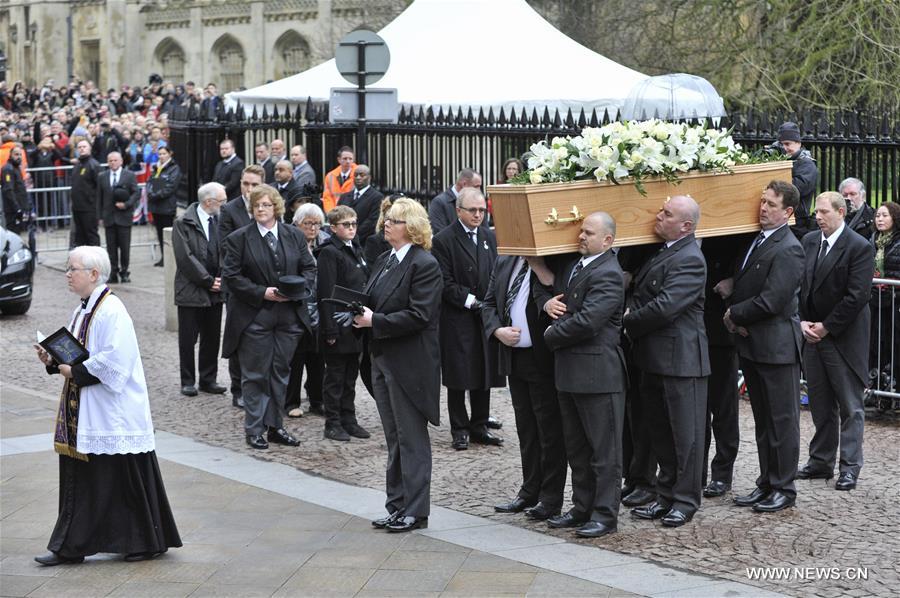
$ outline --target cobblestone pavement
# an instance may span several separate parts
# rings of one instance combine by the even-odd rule
[[[788,594],[818,596],[896,596],[900,580],[900,425],[893,419],[868,419],[865,441],[866,462],[857,491],[837,492],[826,481],[799,481],[797,507],[777,514],[763,515],[731,506],[731,495],[706,501],[692,523],[675,530],[632,520],[622,509],[618,534],[595,542],[607,549],[649,558],[672,566],[729,579]],[[383,488],[385,450],[374,402],[360,384],[357,397],[359,423],[374,433],[370,440],[339,443],[322,439],[323,419],[312,416],[286,420],[287,428],[303,441],[295,450],[281,447],[265,452],[252,451],[244,445],[241,412],[231,407],[229,397],[205,395],[190,399],[180,396],[176,333],[164,331],[163,269],[150,267],[149,249],[136,251],[132,284],[115,286],[115,292],[123,299],[135,321],[151,395],[155,427],[248,454],[260,459],[288,464],[315,474],[361,486]],[[452,451],[448,426],[431,429],[434,460],[432,499],[435,504],[577,541],[570,534],[547,529],[544,525],[527,523],[522,517],[493,514],[492,504],[513,497],[521,481],[513,414],[507,390],[493,392],[492,413],[505,422],[501,434],[507,441],[502,448],[475,446],[464,452]],[[36,299],[28,316],[1,319],[3,381],[43,392],[59,392],[59,380],[44,375],[30,348],[36,327],[47,333],[65,322],[75,301],[66,290],[61,270],[65,254],[45,254],[36,274]],[[741,405],[741,448],[735,470],[735,491],[750,491],[758,469],[749,404]],[[804,569],[790,572],[787,581],[748,580],[748,567],[837,568],[836,573]],[[806,447],[813,430],[809,412],[801,412],[802,447]],[[868,580],[853,579],[846,569],[867,568]],[[227,383],[227,368],[224,360],[219,371],[219,383]]]

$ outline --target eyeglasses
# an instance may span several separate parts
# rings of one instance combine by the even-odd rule
[[[274,204],[270,203],[257,203],[255,207],[257,208],[255,209],[269,209],[274,208]]]
[[[359,224],[355,221],[351,221],[349,222],[341,222],[336,224],[336,226],[340,226],[344,228],[356,228]]]
[[[93,269],[91,268],[83,268],[85,267],[77,268],[73,267],[69,266],[70,267],[66,267],[65,272],[66,274],[70,274],[76,271],[90,271]]]
[[[390,218],[385,218],[384,220],[384,224],[391,225],[405,225],[406,221],[402,220],[398,220]]]
[[[302,221],[301,224],[302,226],[312,228],[319,228],[323,226],[321,222],[307,221]]]
[[[464,208],[460,207],[459,210],[465,211],[472,215],[481,214],[485,214],[488,210],[485,208],[474,208],[476,207],[468,208]]]

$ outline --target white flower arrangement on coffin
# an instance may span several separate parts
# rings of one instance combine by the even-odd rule
[[[750,162],[750,158],[732,138],[728,130],[707,128],[702,124],[673,123],[655,119],[644,121],[614,122],[599,128],[584,128],[579,136],[554,137],[549,144],[542,141],[531,146],[531,155],[528,159],[528,170],[511,182],[536,184],[554,182],[562,182],[594,178],[598,181],[609,181],[619,185],[620,179],[631,177],[638,191],[645,196],[642,180],[649,176],[660,176],[673,183],[679,183],[678,174],[692,170],[729,172],[733,166]]]

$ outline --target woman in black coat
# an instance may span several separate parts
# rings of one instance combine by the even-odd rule
[[[164,264],[163,237],[163,229],[172,226],[176,212],[180,183],[182,174],[180,169],[173,159],[173,151],[168,147],[164,147],[159,150],[160,159],[146,184],[146,189],[148,209],[152,216],[157,233],[160,250],[160,259],[153,265],[161,268]]]
[[[873,386],[882,390],[890,390],[890,381],[883,376],[885,374],[893,380],[894,392],[897,392],[900,367],[900,334],[897,329],[900,325],[900,286],[882,285],[873,285],[870,306],[873,313],[870,346],[870,367],[881,380],[876,380]],[[875,277],[900,281],[900,203],[886,202],[880,206],[875,213],[875,232],[871,239],[875,253]],[[894,363],[893,372],[889,371]]]

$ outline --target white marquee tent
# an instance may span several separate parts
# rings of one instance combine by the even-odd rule
[[[581,109],[613,112],[621,107],[632,86],[645,79],[645,75],[614,62],[570,39],[547,22],[523,0],[415,0],[405,11],[378,33],[386,42],[390,50],[391,64],[385,77],[372,87],[397,89],[400,103],[410,105],[466,107],[501,107],[543,111],[545,106],[562,113],[571,108],[576,117]],[[289,107],[295,109],[310,97],[315,101],[326,101],[332,87],[351,87],[340,75],[332,59],[301,73],[245,91],[226,94],[226,103],[233,108],[239,101],[246,111]]]

